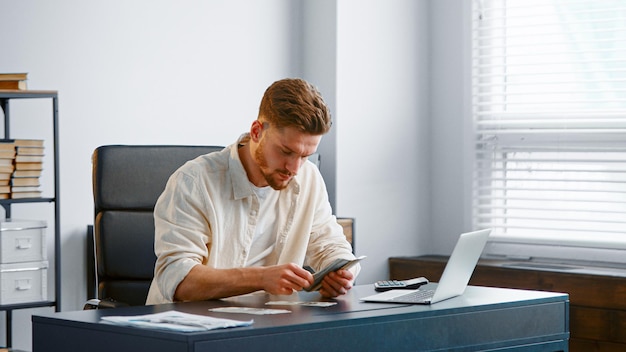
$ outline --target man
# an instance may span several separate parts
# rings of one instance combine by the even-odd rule
[[[263,290],[271,294],[287,295],[312,285],[313,277],[302,265],[320,270],[338,258],[353,259],[351,247],[332,213],[323,179],[315,165],[307,159],[315,153],[322,137],[331,127],[330,113],[320,94],[312,85],[301,79],[285,79],[273,83],[266,91],[261,101],[258,118],[237,142],[221,151],[201,156],[185,164],[171,176],[155,207],[155,252],[157,256],[155,273],[146,304],[223,298]],[[361,267],[357,265],[349,270],[338,270],[324,279],[320,292],[324,297],[334,297],[347,293]]]

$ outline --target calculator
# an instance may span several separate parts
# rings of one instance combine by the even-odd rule
[[[385,280],[377,281],[374,285],[376,291],[381,292],[390,290],[395,289],[416,289],[425,284],[430,283],[427,279],[423,277],[416,278],[405,280]]]

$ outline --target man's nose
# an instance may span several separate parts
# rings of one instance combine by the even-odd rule
[[[286,164],[286,168],[291,174],[295,175],[301,166],[304,160],[303,158],[299,157],[292,157],[291,159],[290,157]]]

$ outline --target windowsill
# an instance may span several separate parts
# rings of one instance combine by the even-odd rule
[[[522,270],[533,271],[541,271],[594,276],[603,276],[621,278],[626,278],[626,266],[607,266],[606,263],[575,260],[553,260],[549,259],[541,260],[526,260],[499,258],[483,255],[479,261],[478,266],[488,266]],[[445,255],[422,255],[424,256],[396,257],[391,258],[403,261],[423,260],[439,262],[445,265],[448,260],[449,256]]]
[[[623,264],[599,262],[593,262],[578,260],[556,260],[550,259],[522,260],[495,258],[491,256],[484,256],[481,260],[480,264],[527,270],[534,270],[566,273],[570,274],[593,275],[610,276],[615,277],[626,278],[626,265]]]
[[[533,269],[538,269],[543,266],[544,268],[551,266],[555,269],[562,265],[561,270],[568,272],[576,272],[582,268],[586,271],[604,272],[610,275],[624,276],[623,272],[626,272],[626,251],[619,248],[590,248],[562,245],[531,243],[519,243],[494,241],[490,240],[486,246],[482,257],[501,260],[509,264],[513,262],[532,263]],[[526,267],[531,266],[526,263]]]

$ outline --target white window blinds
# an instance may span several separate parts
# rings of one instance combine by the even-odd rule
[[[626,1],[525,0],[491,1],[473,2],[472,103],[474,123],[476,165],[473,184],[473,223],[476,228],[492,227],[496,237],[524,242],[530,241],[598,248],[626,248]]]

